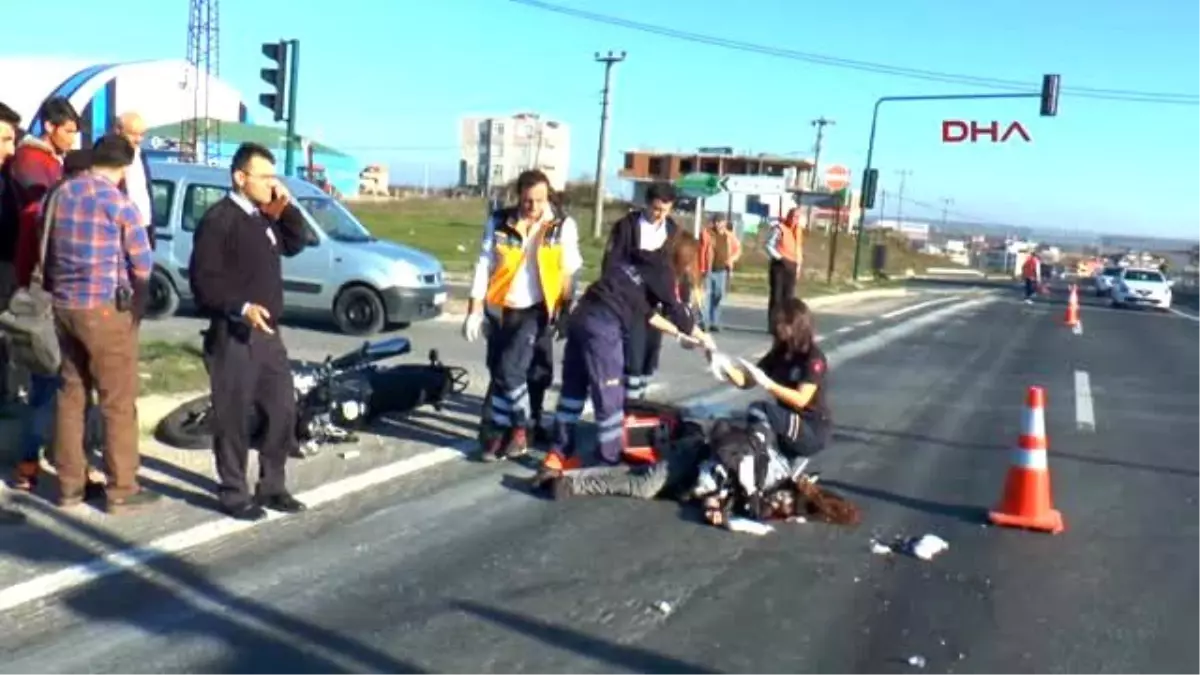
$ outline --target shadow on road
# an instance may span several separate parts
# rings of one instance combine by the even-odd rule
[[[461,600],[450,603],[455,609],[502,626],[552,647],[569,651],[604,663],[616,669],[647,673],[720,673],[715,670],[685,662],[640,648],[616,644],[590,636],[568,628],[557,626],[501,609],[474,602]]]
[[[976,505],[956,504],[948,504],[920,498],[907,496],[880,489],[857,485],[834,479],[822,477],[822,485],[870,499],[886,502],[931,515],[959,520],[971,524],[987,523],[987,510]]]
[[[63,595],[58,601],[85,620],[114,624],[124,624],[150,635],[178,637],[193,636],[219,641],[223,646],[223,654],[207,663],[191,664],[199,672],[374,672],[423,673],[424,669],[330,630],[229,592],[197,566],[169,554],[143,563],[142,567],[99,580]],[[55,507],[19,494],[15,500],[31,517],[21,529],[51,533],[64,543],[62,563],[74,564],[81,558],[94,560],[95,555],[75,539],[111,552],[131,550],[132,543],[90,524],[64,514]],[[43,560],[21,546],[25,536],[15,536],[2,539],[6,544],[0,553],[15,559]],[[37,524],[34,516],[48,518],[69,532],[69,539]]]

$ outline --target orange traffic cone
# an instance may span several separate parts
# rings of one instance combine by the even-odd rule
[[[1080,325],[1079,310],[1079,303],[1076,285],[1071,285],[1069,295],[1067,307],[1064,319],[1064,324],[1068,327],[1075,327]]]
[[[1045,432],[1044,411],[1045,394],[1041,387],[1029,387],[1019,443],[1006,478],[1001,504],[988,514],[990,521],[997,525],[1046,531],[1055,534],[1063,531],[1065,526],[1061,513],[1053,508],[1047,457],[1048,444]]]

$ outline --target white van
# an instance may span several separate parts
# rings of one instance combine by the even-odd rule
[[[376,239],[343,205],[309,182],[285,177],[284,182],[309,223],[309,247],[296,256],[283,259],[285,316],[318,315],[331,319],[345,334],[373,335],[391,324],[403,325],[440,316],[447,297],[443,266],[432,254],[400,244]],[[187,276],[194,230],[208,207],[226,196],[231,186],[230,170],[194,164],[151,162],[152,221],[157,240],[148,314],[152,319],[173,316],[182,301],[192,299]]]

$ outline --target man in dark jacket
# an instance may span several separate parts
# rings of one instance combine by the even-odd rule
[[[679,227],[670,215],[676,199],[676,192],[669,183],[651,185],[646,192],[646,207],[639,211],[632,211],[612,225],[602,262],[602,270],[614,264],[637,264],[648,256],[656,256],[661,253],[667,241],[679,231]],[[643,398],[647,392],[652,378],[657,369],[662,335],[642,322],[631,327],[624,337],[626,399],[633,400]]]
[[[276,175],[273,153],[259,144],[243,143],[234,154],[231,164],[233,191],[206,211],[197,227],[189,269],[190,285],[199,308],[211,321],[204,338],[205,361],[210,375],[213,410],[214,449],[222,510],[234,518],[253,521],[266,517],[266,509],[288,513],[302,512],[307,507],[286,491],[285,466],[287,457],[296,450],[294,386],[287,351],[277,329],[284,306],[281,256],[294,257],[306,247],[308,235],[304,219]],[[260,478],[253,500],[249,493],[245,474],[250,443],[247,412],[255,406],[263,411],[267,426],[259,450]]]

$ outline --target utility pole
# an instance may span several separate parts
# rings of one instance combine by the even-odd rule
[[[808,189],[810,193],[815,192],[821,152],[823,143],[824,129],[827,125],[835,125],[836,121],[821,117],[809,123],[817,129],[817,133],[814,145],[814,160],[812,169],[810,173]],[[810,230],[813,207],[811,203],[806,207],[805,224],[805,228]]]
[[[950,206],[954,204],[954,200],[950,198],[942,198],[943,207],[942,222],[943,231],[947,230],[948,222],[948,211]]]
[[[903,227],[903,207],[906,178],[914,173],[909,168],[902,170],[897,170],[896,174],[900,176],[900,181],[897,200],[897,228],[900,229]]]
[[[608,127],[609,121],[611,77],[613,66],[627,58],[624,50],[618,54],[610,51],[605,56],[595,52],[595,61],[604,64],[604,86],[602,94],[602,107],[597,159],[593,232],[593,238],[601,238],[602,230],[604,199],[604,179],[606,168],[606,159],[608,140]]]

